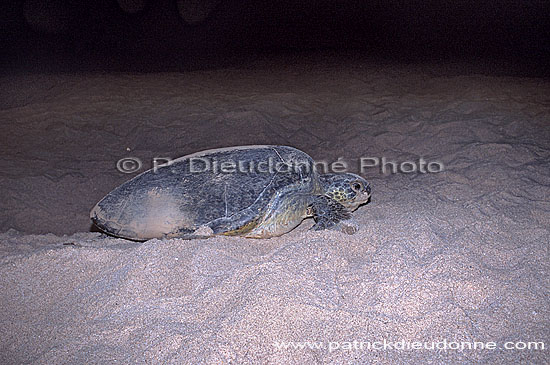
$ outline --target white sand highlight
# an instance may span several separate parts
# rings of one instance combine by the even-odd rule
[[[6,127],[0,163],[2,200],[0,246],[0,364],[31,363],[314,364],[547,363],[550,342],[549,277],[550,175],[550,83],[537,79],[477,75],[465,76],[459,67],[401,67],[354,63],[342,64],[340,60],[280,67],[264,62],[240,68],[177,74],[33,75],[3,76],[1,119]],[[318,159],[357,161],[361,157],[383,157],[395,161],[439,161],[445,165],[445,172],[428,174],[382,174],[374,167],[363,172],[373,187],[372,202],[355,212],[351,224],[359,229],[354,235],[335,231],[311,232],[309,220],[287,235],[267,240],[224,237],[187,241],[177,239],[136,243],[89,232],[88,211],[104,194],[132,176],[119,173],[114,166],[118,159],[134,155],[148,162],[154,157],[176,157],[203,149],[233,145],[266,143],[294,145]],[[506,341],[544,342],[547,350],[389,350],[345,349],[347,341],[493,341],[501,348]],[[279,348],[273,343],[295,341],[289,348]],[[305,341],[320,343],[317,348],[309,348]]]

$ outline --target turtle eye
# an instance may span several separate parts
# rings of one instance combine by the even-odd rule
[[[352,189],[357,192],[361,191],[363,189],[363,185],[359,182],[355,181],[357,182],[352,182],[351,185]]]

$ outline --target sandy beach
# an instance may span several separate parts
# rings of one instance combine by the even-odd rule
[[[21,73],[1,76],[0,119],[3,129],[0,166],[0,233],[0,364],[103,364],[107,363],[196,364],[548,364],[550,332],[550,82],[543,78],[511,76],[466,64],[389,64],[328,57],[279,60],[264,59],[242,65],[178,73]],[[92,228],[88,212],[104,195],[131,177],[152,167],[153,158],[175,158],[204,149],[251,144],[277,144],[298,147],[320,162],[346,161],[351,172],[359,173],[373,185],[372,201],[355,212],[349,224],[358,231],[310,231],[311,218],[285,236],[264,240],[222,236],[203,240],[151,240],[139,243],[107,236]],[[142,163],[136,171],[124,174],[115,167],[125,157]],[[361,158],[395,163],[397,171],[379,166],[361,166]],[[438,172],[419,172],[420,160],[444,167]],[[423,349],[400,349],[396,343],[422,343]],[[455,349],[473,342],[483,342],[485,349]]]

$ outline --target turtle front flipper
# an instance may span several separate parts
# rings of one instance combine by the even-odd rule
[[[290,189],[290,191],[278,192],[269,203],[266,210],[263,214],[257,225],[243,236],[250,238],[267,238],[279,236],[290,231],[300,224],[303,219],[307,216],[306,212],[310,201],[310,195],[296,192]]]
[[[338,202],[324,195],[319,195],[314,197],[312,204],[310,206],[311,212],[316,223],[311,229],[314,230],[322,230],[331,228],[341,221],[351,217],[351,212]]]

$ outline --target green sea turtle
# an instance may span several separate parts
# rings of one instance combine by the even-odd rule
[[[312,229],[319,230],[332,227],[341,220],[349,218],[352,211],[369,200],[371,189],[367,181],[361,177],[352,173],[320,174],[316,171],[313,159],[305,153],[292,147],[260,145],[256,146],[242,146],[208,150],[181,157],[159,167],[142,173],[113,190],[97,203],[90,215],[94,224],[103,231],[114,236],[135,240],[178,237],[187,239],[208,237],[214,235],[231,235],[255,238],[265,238],[282,235],[299,225],[304,218],[313,216],[315,223]]]

